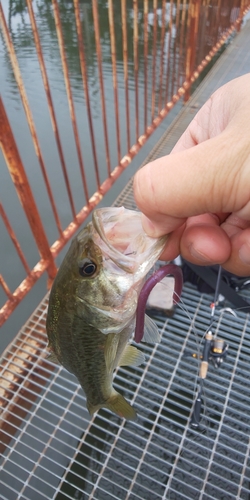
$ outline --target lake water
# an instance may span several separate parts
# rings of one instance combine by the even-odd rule
[[[1,0],[8,26],[13,42],[32,113],[44,160],[63,229],[71,222],[72,216],[53,133],[28,13],[25,1]],[[76,148],[72,129],[52,6],[50,0],[37,0],[33,5],[57,119],[65,160],[69,174],[75,207],[78,212],[86,202],[79,170]],[[3,35],[0,29],[0,85],[1,93],[23,163],[25,167],[50,244],[57,240],[58,234],[27,123],[23,107],[9,58]],[[60,1],[60,13],[79,134],[87,177],[88,190],[91,196],[97,189],[93,165],[93,157],[87,121],[87,116],[80,68],[73,5],[71,1]],[[84,1],[80,3],[88,72],[89,87],[101,182],[107,177],[106,159],[103,132],[102,115],[91,2]],[[39,257],[34,240],[18,200],[3,157],[0,152],[0,198],[31,269],[37,263]],[[111,58],[110,50],[107,1],[98,1],[105,95],[107,110],[108,131],[110,140],[110,155],[113,168],[117,163],[116,130]],[[46,277],[43,276],[1,329],[0,344],[0,352],[9,343],[46,293]],[[12,292],[21,283],[26,274],[9,237],[2,220],[0,220],[1,239],[0,244],[0,271]],[[111,204],[145,158],[168,125],[176,115],[180,107],[180,102],[159,127],[101,203],[106,206]],[[114,2],[115,29],[117,45],[117,69],[121,140],[122,157],[127,151],[124,79],[123,74],[120,2]],[[144,87],[143,58],[143,6],[139,5],[138,21],[139,25],[139,127],[142,134],[144,125],[143,92]],[[133,30],[133,1],[127,1],[127,23],[129,55],[128,60],[129,76],[133,72],[132,34]],[[131,145],[135,142],[135,91],[133,77],[129,77],[130,121]],[[152,47],[152,12],[149,8],[149,53]],[[1,289],[0,294],[0,305],[7,299]],[[161,21],[161,9],[157,10],[157,23]],[[58,258],[57,263],[61,262],[68,245]],[[150,117],[151,96],[149,95],[148,113]],[[152,56],[149,60],[149,68],[152,67]]]

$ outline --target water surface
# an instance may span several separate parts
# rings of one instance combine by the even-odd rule
[[[63,229],[72,221],[72,215],[50,119],[45,93],[28,13],[25,1],[3,0],[2,4],[14,46],[33,117],[43,157]],[[37,0],[33,5],[58,124],[62,146],[71,186],[75,208],[77,213],[86,202],[81,177],[66,92],[52,6],[50,0]],[[0,83],[1,93],[19,150],[46,232],[50,245],[57,239],[58,233],[38,161],[31,138],[24,111],[2,33],[0,39]],[[97,188],[82,80],[79,60],[73,2],[60,1],[60,13],[77,122],[86,174],[89,194],[93,194]],[[91,2],[84,1],[80,3],[88,72],[89,88],[101,183],[107,176],[107,168],[100,97],[100,93]],[[0,152],[0,198],[25,255],[28,263],[31,268],[38,262],[39,256],[33,237],[17,197],[4,160]],[[118,163],[117,152],[115,113],[107,2],[101,0],[98,4],[105,95],[112,168]],[[0,350],[5,347],[37,305],[46,292],[46,280],[44,276],[18,307],[11,317],[1,329]],[[0,220],[1,241],[0,246],[0,271],[13,292],[26,275],[2,221]],[[120,2],[114,2],[115,29],[117,49],[117,71],[122,157],[127,151],[124,78],[122,56],[122,46]],[[110,205],[149,152],[180,108],[179,104],[168,116],[102,202],[106,206]],[[133,76],[133,1],[127,1],[128,56],[131,146],[136,140],[135,131],[135,88]],[[141,4],[138,17],[139,27],[139,120],[140,134],[144,129],[143,19]],[[152,65],[152,10],[149,13],[149,82],[151,77]],[[0,304],[5,303],[5,294],[0,289]],[[161,23],[161,9],[157,10],[157,22]],[[148,111],[150,117],[151,96],[149,94]],[[62,260],[65,250],[58,257],[58,265]]]

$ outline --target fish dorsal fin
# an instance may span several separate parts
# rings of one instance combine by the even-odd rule
[[[142,340],[143,342],[152,343],[159,343],[161,339],[160,338],[160,334],[157,326],[155,322],[147,315],[145,315],[144,332],[144,334]]]
[[[114,361],[116,357],[117,349],[119,341],[119,335],[115,333],[110,333],[106,335],[106,339],[105,343],[104,354],[106,367],[108,372],[113,371],[114,367]]]
[[[138,366],[145,362],[145,358],[143,353],[135,347],[131,345],[127,345],[125,349],[122,354],[121,358],[119,359],[118,366]]]

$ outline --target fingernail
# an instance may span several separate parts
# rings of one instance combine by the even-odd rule
[[[157,237],[156,230],[154,223],[143,214],[142,215],[142,225],[144,230],[146,234],[152,237]]]
[[[249,265],[250,265],[250,246],[246,243],[244,243],[240,249],[239,251],[239,255],[240,259],[244,264]]]
[[[162,216],[162,220],[158,220],[160,219],[159,215],[157,222],[153,222],[152,220],[147,218],[143,213],[141,217],[141,219],[143,228],[146,233],[150,236],[154,238],[158,238],[160,237],[168,234],[177,228],[182,224],[183,220],[183,219],[174,218],[166,216]]]
[[[194,248],[193,245],[190,245],[189,248],[190,254],[196,259],[202,261],[200,262],[208,263],[209,261],[209,260],[208,256],[207,256]]]

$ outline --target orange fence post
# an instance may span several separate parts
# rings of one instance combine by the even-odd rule
[[[57,269],[49,245],[44,228],[42,224],[38,210],[25,171],[9,122],[2,100],[0,96],[0,143],[5,160],[9,170],[10,175],[17,192],[19,199],[24,210],[36,242],[41,257],[47,264],[47,270],[50,282],[52,281],[57,273]]]
[[[245,0],[241,0],[240,7],[240,13],[236,22],[237,27],[237,31],[239,32],[241,28],[244,12],[245,9],[247,5],[246,6],[247,2]]]
[[[37,135],[34,122],[28,100],[21,74],[18,63],[13,43],[9,32],[2,5],[0,4],[0,24],[8,51],[12,68],[22,101],[27,120],[35,150],[38,159],[45,184],[48,195],[55,220],[60,236],[62,236],[62,230],[55,202],[49,181],[45,165],[42,154]]]
[[[127,147],[127,151],[131,150],[130,149],[130,118],[129,95],[129,88],[128,65],[128,48],[127,25],[126,1],[126,0],[121,0],[121,5],[122,27],[122,36],[123,58],[124,81],[125,91],[125,95],[126,117],[126,129]]]
[[[190,79],[193,72],[195,68],[196,50],[198,30],[200,9],[201,0],[191,0],[189,8],[188,25],[188,44],[186,60],[186,82],[190,83]],[[190,98],[190,94],[191,86],[189,85],[187,90],[185,93],[184,100],[186,101]]]

